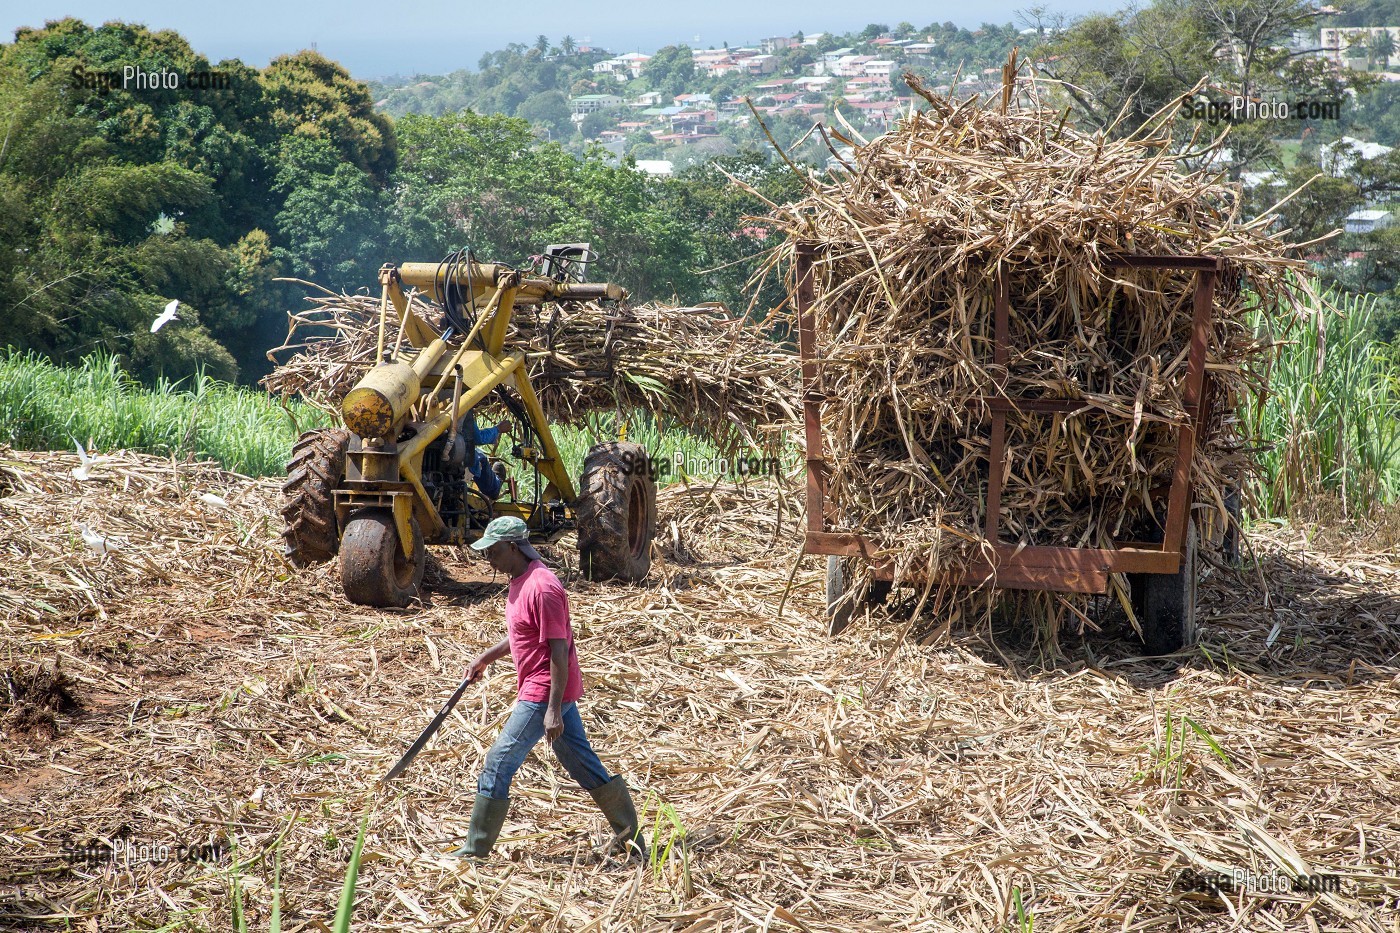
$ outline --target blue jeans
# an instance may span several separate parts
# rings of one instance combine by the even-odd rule
[[[544,718],[547,702],[518,700],[503,730],[487,754],[482,772],[478,780],[478,794],[495,799],[507,799],[512,779],[533,747],[545,735]],[[556,757],[572,777],[586,790],[594,790],[612,779],[589,743],[576,704],[570,701],[560,707],[565,730],[551,746]]]
[[[477,449],[474,454],[473,464],[471,470],[476,486],[483,496],[493,501],[500,495],[502,481],[493,471],[486,455]]]

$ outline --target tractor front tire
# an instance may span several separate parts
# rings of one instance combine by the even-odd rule
[[[374,607],[405,607],[418,595],[426,564],[426,551],[423,535],[416,517],[411,520],[413,558],[405,557],[391,512],[381,508],[359,509],[351,514],[341,541],[340,562],[343,589],[349,602]]]
[[[581,568],[589,580],[619,579],[631,582],[641,582],[650,570],[652,541],[656,525],[656,488],[645,448],[638,444],[623,442],[606,442],[592,447],[586,457],[580,483],[580,497],[575,509]]]
[[[285,554],[295,566],[305,567],[331,560],[338,551],[339,533],[334,504],[333,493],[344,473],[350,432],[343,429],[325,428],[302,433],[293,447],[292,458],[287,467],[287,479],[282,486]]]

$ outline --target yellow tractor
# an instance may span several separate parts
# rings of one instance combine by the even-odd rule
[[[591,579],[642,580],[649,570],[657,498],[651,474],[633,465],[648,462],[642,446],[618,441],[597,444],[588,452],[577,488],[563,461],[543,410],[526,372],[526,350],[506,347],[513,310],[549,302],[625,299],[627,293],[617,285],[582,281],[590,253],[586,243],[547,248],[542,275],[477,261],[462,249],[438,263],[386,264],[380,271],[381,296],[376,364],[342,400],[343,427],[305,432],[295,445],[282,493],[287,555],[299,567],[329,560],[338,554],[344,591],[351,603],[404,607],[418,595],[426,560],[425,545],[473,542],[493,516],[512,515],[524,519],[535,540],[547,541],[576,529],[582,572]],[[475,408],[487,404],[503,406],[514,418],[517,432],[509,454],[529,477],[523,483],[505,477],[505,461],[479,452]],[[414,287],[441,307],[443,319],[438,327],[413,310],[407,290]],[[391,313],[398,319],[397,335],[387,326]]]

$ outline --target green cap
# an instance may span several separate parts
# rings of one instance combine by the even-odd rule
[[[515,543],[526,556],[533,560],[541,559],[529,542],[529,532],[524,520],[514,516],[501,516],[492,520],[485,528],[482,537],[470,545],[474,549],[483,551],[498,542]]]

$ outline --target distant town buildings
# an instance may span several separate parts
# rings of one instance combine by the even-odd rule
[[[880,36],[855,46],[821,49],[830,43],[826,33],[796,33],[790,36],[767,36],[752,46],[690,49],[696,75],[707,79],[702,86],[711,87],[715,79],[735,78],[725,84],[727,97],[686,90],[672,97],[655,90],[625,92],[622,87],[641,76],[652,56],[637,51],[602,59],[591,66],[598,93],[576,93],[568,102],[575,123],[597,112],[622,109],[615,122],[590,137],[621,156],[642,135],[664,146],[688,146],[718,137],[725,125],[747,125],[756,111],[763,120],[787,116],[818,120],[834,105],[862,128],[878,133],[889,129],[911,107],[911,97],[897,95],[898,76],[909,62],[930,58],[937,50],[933,35]],[[999,81],[1000,69],[991,69],[988,75],[964,74],[958,92],[982,91]],[[656,175],[668,171],[660,160],[648,160],[643,170]]]
[[[595,63],[592,67],[593,73],[604,74],[625,75],[631,78],[639,77],[642,69],[646,62],[650,60],[651,56],[638,53],[628,53],[620,56]]]
[[[1369,160],[1379,158],[1393,151],[1392,147],[1368,142],[1349,136],[1344,136],[1335,142],[1321,146],[1319,150],[1320,164],[1323,170],[1334,177],[1344,177],[1352,171],[1358,160]]]
[[[798,46],[801,43],[794,37],[771,37],[763,40],[760,44],[762,51],[770,54],[779,50]]]
[[[621,96],[610,94],[588,94],[572,98],[569,103],[572,116],[580,117],[601,110],[621,107],[624,101]]]
[[[1384,26],[1382,27],[1324,27],[1320,29],[1320,48],[1323,55],[1329,58],[1337,65],[1347,65],[1358,60],[1369,61],[1374,58],[1373,47],[1373,38],[1377,33],[1388,32],[1396,50],[1389,58],[1400,56],[1400,26]]]
[[[1389,211],[1374,209],[1355,210],[1345,218],[1344,229],[1345,233],[1368,234],[1390,227],[1393,218]]]

